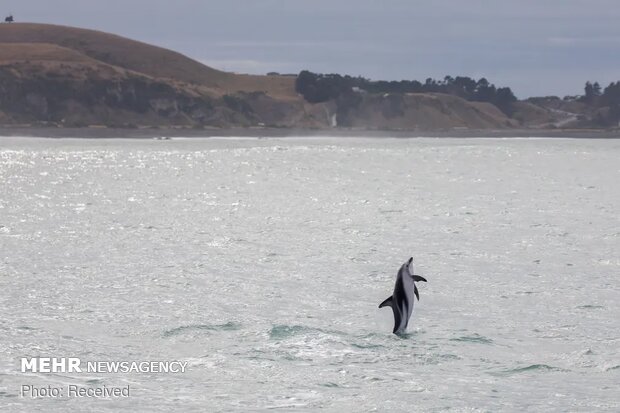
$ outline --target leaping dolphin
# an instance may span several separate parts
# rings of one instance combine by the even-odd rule
[[[394,316],[394,326],[393,333],[399,335],[405,332],[414,307],[414,300],[413,295],[415,294],[419,302],[419,293],[414,281],[420,281],[427,282],[426,278],[413,274],[413,259],[412,257],[401,266],[398,272],[393,294],[380,304],[379,308],[389,306],[392,308]]]

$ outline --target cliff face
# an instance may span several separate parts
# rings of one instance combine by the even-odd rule
[[[103,64],[20,62],[0,66],[0,110],[4,115],[0,121],[8,123],[75,127],[97,125],[120,127],[163,126],[197,127],[206,126],[223,127],[240,126],[305,127],[316,128],[347,127],[371,129],[410,129],[427,130],[457,128],[508,128],[514,123],[492,105],[468,102],[454,96],[430,94],[412,95],[362,95],[356,103],[331,102],[310,105],[301,99],[283,99],[274,97],[265,92],[239,92],[227,94],[216,93],[200,86],[158,79]]]
[[[167,123],[190,124],[194,122],[206,122],[215,114],[213,99],[140,75],[116,70],[110,67],[70,64],[59,67],[43,66],[36,64],[14,64],[0,67],[0,109],[18,123],[28,123],[70,126],[86,126],[92,124],[100,124],[120,126],[129,126],[137,124],[163,124]]]

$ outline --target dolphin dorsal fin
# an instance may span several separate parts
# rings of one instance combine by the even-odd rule
[[[390,296],[379,305],[379,309],[380,308],[387,306],[393,307],[393,298],[394,297]]]

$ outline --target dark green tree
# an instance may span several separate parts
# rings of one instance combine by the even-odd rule
[[[601,87],[598,82],[591,83],[590,81],[587,81],[584,88],[584,95],[583,99],[587,102],[591,102],[596,98],[600,96],[601,96]]]

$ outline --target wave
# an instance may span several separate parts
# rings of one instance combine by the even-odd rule
[[[604,306],[596,305],[582,305],[575,308],[582,309],[602,309],[606,308]]]
[[[493,340],[478,334],[471,334],[473,335],[468,335],[450,339],[450,341],[465,342],[477,343],[482,344],[493,344]]]
[[[228,322],[223,324],[197,324],[182,326],[171,329],[164,331],[163,336],[168,337],[179,335],[191,332],[210,331],[231,331],[238,330],[242,327],[240,324],[233,322]]]
[[[560,372],[564,372],[569,371],[558,367],[551,366],[544,364],[533,364],[528,366],[524,367],[509,369],[505,370],[495,373],[495,375],[508,375],[525,373],[529,373]]]
[[[371,351],[386,347],[378,341],[384,342],[386,335],[373,333],[360,335],[354,335],[336,330],[328,330],[300,325],[274,325],[269,331],[269,339],[275,341],[282,341],[297,337],[301,337],[304,339],[316,339],[339,342],[343,345],[352,347],[352,348],[364,351]]]
[[[17,394],[13,394],[5,391],[0,390],[0,398],[16,398],[17,396]]]
[[[347,334],[343,332],[334,330],[327,330],[305,326],[299,325],[273,325],[269,332],[270,339],[275,340],[280,340],[289,338],[294,336],[301,335],[323,334],[330,335],[343,336],[347,336]]]

